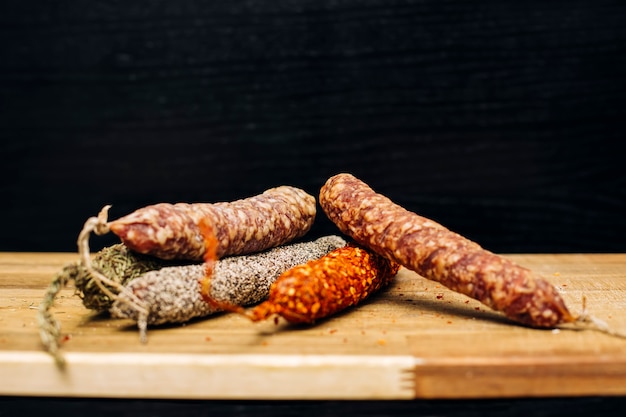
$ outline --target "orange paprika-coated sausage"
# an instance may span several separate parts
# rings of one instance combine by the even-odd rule
[[[334,314],[359,303],[391,282],[399,269],[399,265],[359,245],[350,244],[332,251],[319,259],[310,261],[305,264],[299,265],[281,274],[271,286],[268,299],[244,314],[254,321],[259,321],[276,314],[293,323],[311,323]]]

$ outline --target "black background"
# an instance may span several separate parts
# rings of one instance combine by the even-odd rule
[[[622,166],[626,121],[626,3],[619,1],[487,1],[308,0],[104,1],[4,1],[0,7],[0,145],[1,251],[74,251],[76,237],[85,220],[110,203],[112,220],[144,205],[159,202],[227,201],[256,194],[274,185],[291,184],[316,195],[327,177],[349,171],[410,210],[432,218],[497,252],[613,252],[626,250],[626,186]],[[336,231],[321,212],[311,234],[319,235]]]
[[[227,201],[249,196],[280,184],[298,185],[316,196],[325,179],[339,172],[351,172],[404,207],[434,219],[496,252],[626,252],[626,182],[622,167],[626,124],[626,2],[597,0],[543,1],[480,1],[338,0],[4,1],[0,4],[0,251],[73,251],[83,221],[111,203],[111,219],[155,202]],[[321,212],[310,234],[318,235],[337,232]],[[96,247],[111,243],[112,236],[91,244]],[[435,407],[423,410],[436,416]]]

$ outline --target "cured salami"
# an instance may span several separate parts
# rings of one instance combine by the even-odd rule
[[[314,241],[288,244],[250,255],[231,256],[218,260],[214,265],[209,283],[210,294],[218,302],[239,305],[247,305],[259,303],[268,297],[269,288],[279,275],[296,266],[319,258],[331,251],[346,245],[345,239],[332,235],[319,238]],[[180,266],[168,267],[146,273],[130,281],[126,286],[145,306],[148,311],[147,324],[154,325],[169,323],[182,323],[197,317],[203,317],[222,310],[214,303],[206,303],[201,292],[201,283],[204,279],[205,269],[204,264],[193,264]],[[110,310],[113,318],[130,318],[139,322],[140,318],[137,310],[131,307],[134,300],[128,299],[125,293],[121,293]]]
[[[268,190],[259,195],[231,202],[205,203],[163,203],[147,206],[96,229],[96,233],[101,234],[109,230],[116,234],[126,246],[139,253],[152,255],[164,259],[180,259],[196,261],[204,260],[205,241],[199,226],[204,221],[214,232],[217,239],[217,257],[247,254],[257,252],[287,243],[302,236],[309,231],[314,221],[316,213],[316,199],[299,188],[288,186],[279,186]]]
[[[328,317],[361,302],[390,283],[399,270],[399,265],[363,247],[352,243],[334,250],[322,257],[294,267],[280,275],[270,287],[268,299],[249,311],[235,308],[228,309],[244,314],[253,321],[260,321],[277,314],[292,323],[312,323],[320,319]]]
[[[552,328],[560,324],[571,323],[578,319],[568,309],[555,287],[532,271],[518,265],[507,259],[486,250],[477,244],[435,222],[407,210],[371,189],[367,184],[350,174],[339,174],[328,179],[320,191],[319,201],[322,208],[331,221],[343,232],[359,243],[425,277],[437,281],[455,291],[476,299],[495,310],[503,313],[512,320],[530,326],[540,328]]]

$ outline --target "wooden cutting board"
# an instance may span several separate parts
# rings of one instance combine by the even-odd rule
[[[36,310],[50,281],[63,265],[78,259],[75,253],[4,253],[0,257],[0,395],[37,396],[210,399],[385,399],[529,397],[607,395],[626,395],[626,340],[591,331],[535,330],[515,325],[474,300],[452,292],[403,268],[391,286],[362,305],[313,326],[292,326],[271,320],[255,324],[235,314],[221,314],[182,325],[150,328],[146,345],[140,342],[133,322],[113,319],[87,310],[70,286],[62,291],[53,310],[66,336],[63,351],[69,366],[61,372],[40,346]],[[584,294],[589,312],[626,334],[626,254],[537,254],[505,256],[540,273],[558,287],[571,309],[579,312]]]

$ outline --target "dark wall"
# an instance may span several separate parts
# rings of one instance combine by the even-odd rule
[[[0,251],[75,251],[75,239],[85,219],[112,203],[111,219],[153,202],[225,201],[245,197],[283,183],[298,186],[316,195],[329,175],[350,171],[406,208],[434,219],[497,252],[626,252],[626,182],[622,167],[626,122],[626,1],[481,1],[307,0],[103,1],[4,1],[0,6],[0,219]],[[311,233],[318,235],[337,231],[321,213]],[[92,243],[96,247],[110,242],[102,238]]]

